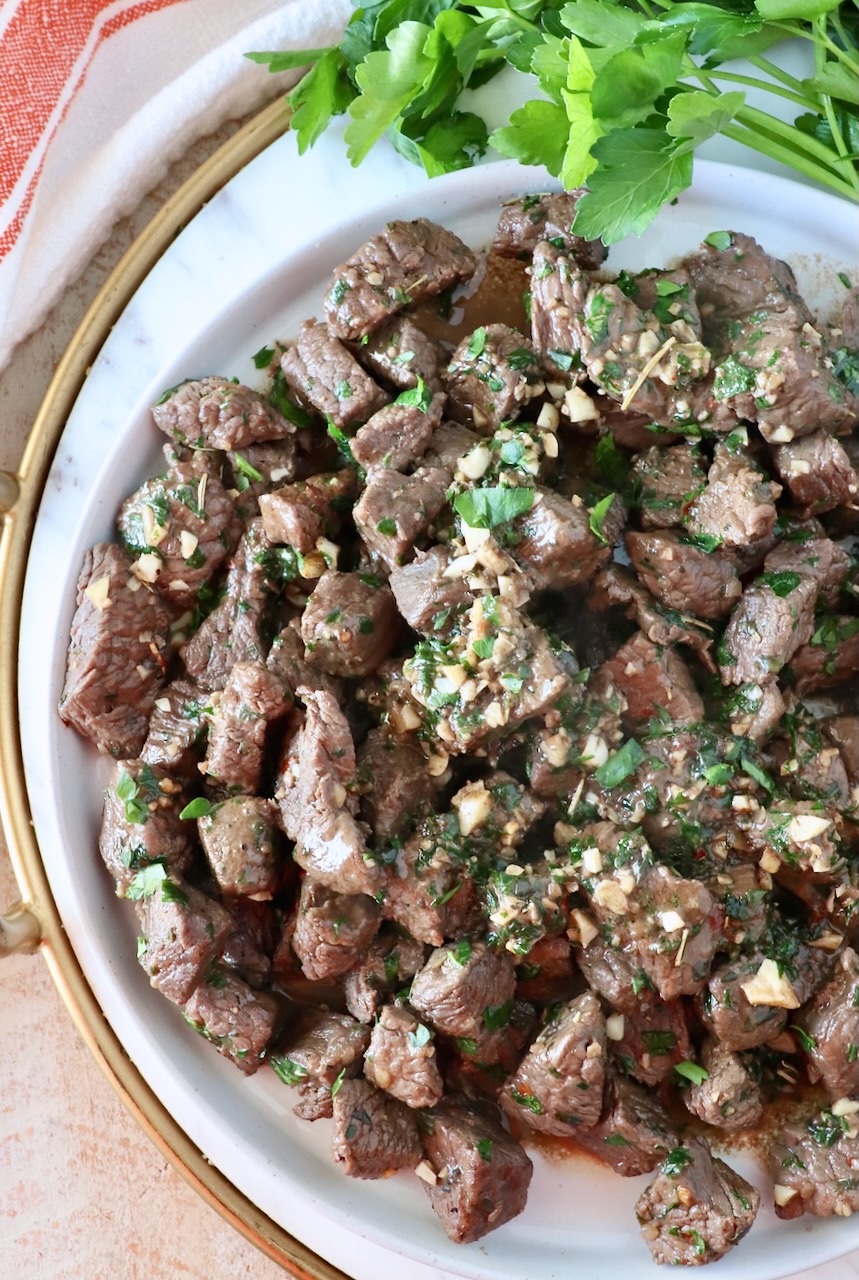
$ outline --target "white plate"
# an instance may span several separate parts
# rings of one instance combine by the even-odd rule
[[[283,137],[238,175],[183,232],[146,280],[109,337],[86,383],[60,442],[34,532],[21,621],[20,680],[25,768],[36,831],[57,905],[84,973],[131,1059],[199,1148],[269,1216],[358,1280],[397,1275],[398,1280],[430,1280],[453,1275],[483,1280],[550,1280],[567,1274],[571,1261],[586,1280],[621,1280],[654,1273],[631,1212],[643,1181],[622,1180],[592,1164],[538,1160],[527,1211],[473,1247],[449,1244],[412,1174],[368,1184],[344,1178],[329,1161],[330,1123],[304,1124],[291,1115],[292,1094],[266,1069],[248,1081],[187,1029],[177,1010],[151,989],[136,962],[132,908],[116,901],[96,849],[104,769],[84,741],[56,718],[76,578],[84,549],[110,535],[119,500],[159,466],[161,439],[147,412],[164,387],[214,371],[255,382],[251,354],[269,340],[294,334],[300,320],[317,311],[330,268],[391,217],[427,216],[453,228],[476,248],[488,241],[502,198],[546,186],[545,174],[504,161],[428,183],[418,171],[380,147],[357,172],[347,168],[339,139],[332,134],[299,161],[292,136]],[[769,251],[792,260],[812,301],[830,307],[842,289],[835,272],[854,263],[856,211],[832,197],[745,169],[700,163],[694,188],[663,213],[644,238],[613,249],[609,267],[657,265],[692,249],[712,229],[731,228],[757,235]],[[839,1256],[859,1244],[856,1221],[779,1223],[766,1207],[748,1239],[719,1266],[720,1280],[770,1280]],[[765,1179],[748,1160],[736,1160],[738,1167],[766,1189]]]

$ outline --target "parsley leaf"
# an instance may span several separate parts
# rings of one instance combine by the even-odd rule
[[[689,1081],[694,1084],[699,1085],[709,1078],[709,1072],[698,1064],[690,1061],[683,1061],[674,1065],[674,1071],[682,1078]]]
[[[495,487],[467,491],[457,495],[453,504],[458,515],[470,528],[485,528],[492,529],[516,518],[532,508],[534,501],[534,494],[531,489]]]
[[[609,136],[598,140],[592,152],[598,164],[589,178],[589,190],[579,202],[573,227],[575,234],[590,238],[600,238],[610,246],[630,234],[641,235],[664,204],[675,198],[692,183],[692,155],[687,152],[680,152],[676,144],[663,133],[653,128],[614,129]]]
[[[416,408],[425,413],[428,411],[432,398],[432,394],[422,378],[418,374],[416,386],[400,393],[396,398],[394,403]]]
[[[605,763],[596,770],[595,777],[598,783],[605,788],[611,788],[620,784],[640,766],[646,758],[645,752],[634,738],[629,738],[620,749],[612,754]]]

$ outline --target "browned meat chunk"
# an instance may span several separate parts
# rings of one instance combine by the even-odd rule
[[[775,500],[781,495],[781,486],[770,480],[754,462],[740,443],[733,445],[733,436],[716,445],[713,462],[709,470],[706,488],[687,505],[684,522],[692,533],[708,538],[727,547],[748,547],[772,534],[776,518]]]
[[[799,647],[790,659],[790,671],[797,693],[804,695],[821,689],[837,687],[859,673],[859,620],[855,616],[831,615],[822,619],[819,626],[813,631],[808,643]]]
[[[364,1053],[369,1043],[370,1034],[367,1028],[347,1015],[314,1009],[304,1012],[289,1028],[276,1053],[270,1055],[269,1061],[278,1076],[285,1084],[298,1087],[299,1099],[292,1108],[301,1119],[313,1120],[332,1117],[332,1088],[339,1078],[342,1083],[361,1074]]]
[[[351,504],[351,497],[356,487],[356,476],[353,469],[345,468],[336,473],[316,475],[261,496],[259,503],[263,526],[268,540],[275,544],[286,544],[305,556],[314,551],[320,538],[335,536],[340,527],[343,513]]]
[[[209,449],[236,450],[256,442],[283,438],[294,434],[294,427],[264,401],[260,394],[242,385],[219,376],[185,382],[165,393],[151,411],[156,425],[177,444]]]
[[[364,1071],[368,1080],[411,1108],[433,1107],[440,1100],[444,1091],[444,1084],[436,1060],[436,1051],[433,1034],[405,1006],[386,1005],[374,1026],[365,1058]]]
[[[413,826],[415,821],[430,810],[434,796],[445,781],[445,774],[433,775],[428,769],[426,756],[417,741],[410,737],[394,737],[384,727],[371,730],[358,753],[357,770],[363,792],[361,812],[375,836],[377,847],[382,847]]]
[[[480,916],[473,882],[458,857],[457,840],[462,838],[455,814],[427,818],[408,841],[388,869],[383,910],[386,919],[394,920],[419,941],[440,946],[445,938],[458,937],[480,926]]]
[[[164,769],[138,761],[120,761],[112,768],[110,780],[104,792],[104,806],[99,842],[99,851],[108,870],[117,883],[117,889],[120,894],[129,886],[140,869],[159,861],[173,874],[180,876],[190,868],[192,856],[188,827],[178,818],[184,802],[181,788]]]
[[[692,1053],[683,1001],[662,1002],[654,1000],[646,987],[634,1011],[617,1016],[616,1024],[610,1028],[616,1033],[621,1032],[621,1038],[612,1043],[614,1063],[628,1074],[648,1086],[658,1085],[678,1063],[688,1060]]]
[[[139,583],[124,552],[114,544],[101,543],[86,553],[77,585],[77,605],[72,624],[64,686],[58,709],[62,720],[90,739],[101,750],[117,757],[134,758],[139,754],[146,737],[149,718],[170,657],[169,642],[170,612],[157,596]]]
[[[231,919],[232,930],[224,945],[220,960],[256,988],[266,986],[272,974],[272,955],[275,944],[275,914],[270,902],[259,902],[246,897],[229,897],[224,899],[224,905]]]
[[[400,389],[415,388],[419,377],[434,391],[440,389],[439,368],[443,354],[437,344],[406,315],[394,317],[374,331],[357,349],[361,362],[369,366],[374,375]]]
[[[446,576],[453,558],[448,547],[438,546],[424,552],[418,552],[412,563],[394,568],[391,573],[390,582],[400,614],[415,631],[427,633],[443,629],[450,614],[473,603],[473,595],[461,577]]]
[[[272,801],[255,795],[239,795],[228,799],[213,807],[210,812],[197,820],[201,844],[222,894],[246,896],[262,900],[271,898],[279,886],[281,875],[281,861],[275,846],[275,807]]]
[[[446,1097],[427,1116],[422,1132],[423,1149],[437,1181],[424,1183],[433,1208],[451,1240],[460,1244],[474,1241],[516,1216],[524,1209],[533,1168],[531,1161],[523,1149],[502,1127],[497,1110],[489,1104],[473,1104],[462,1098]]]
[[[739,1056],[720,1043],[708,1038],[701,1048],[700,1065],[709,1075],[699,1083],[693,1083],[683,1092],[683,1100],[689,1111],[703,1121],[723,1131],[730,1132],[751,1128],[758,1123],[763,1113],[763,1104],[760,1087],[749,1073]]]
[[[859,1211],[859,1139],[855,1114],[850,1110],[845,1114],[837,1114],[832,1110],[824,1110],[807,1121],[789,1124],[770,1148],[769,1166],[775,1182],[775,1212],[781,1219],[793,1219],[808,1213],[818,1217],[849,1216]]]
[[[668,646],[682,643],[691,647],[708,670],[715,669],[710,651],[713,643],[712,628],[707,624],[702,624],[690,616],[682,615],[659,604],[629,571],[613,563],[596,575],[588,600],[591,607],[600,611],[616,606],[624,607],[627,617],[635,621],[650,641],[658,645]]]
[[[413,559],[417,549],[416,542],[423,539],[446,503],[451,474],[438,467],[421,467],[408,477],[392,471],[375,472],[371,477],[353,513],[356,526],[367,548],[392,569]]]
[[[549,241],[555,248],[567,250],[578,264],[588,270],[597,270],[605,258],[607,251],[601,240],[588,240],[574,234],[572,230],[578,200],[583,193],[581,189],[575,191],[523,196],[503,203],[491,247],[491,252],[507,257],[531,257],[539,241]]]
[[[818,604],[834,609],[839,602],[841,590],[846,582],[851,566],[851,560],[845,549],[824,536],[805,536],[808,530],[803,530],[803,538],[795,541],[786,539],[773,548],[766,557],[764,568],[767,573],[774,574],[784,571],[797,574],[812,581],[818,593]]]
[[[675,650],[655,645],[640,630],[621,646],[614,658],[604,665],[628,703],[625,721],[634,731],[646,727],[653,717],[666,712],[676,725],[700,724],[704,718],[704,704],[694,686],[687,666]]]
[[[339,700],[342,682],[311,665],[306,659],[306,648],[300,632],[300,619],[295,619],[284,628],[272,643],[266,663],[267,667],[281,682],[283,686],[295,692],[300,687],[327,691]]]
[[[343,983],[347,1007],[352,1015],[364,1024],[372,1022],[384,1004],[400,989],[407,986],[426,960],[427,949],[424,944],[402,936],[397,932],[379,932],[365,951],[363,957],[345,976]]]
[[[435,428],[440,423],[446,397],[440,393],[429,399],[428,389],[424,396],[415,403],[402,403],[398,400],[380,410],[359,429],[351,444],[352,454],[356,461],[368,470],[372,467],[381,467],[404,472],[424,453],[431,440]],[[411,397],[417,393],[408,391],[402,394]]]
[[[636,1212],[644,1239],[656,1263],[694,1266],[720,1259],[750,1230],[760,1204],[760,1193],[721,1160],[713,1158],[704,1140],[691,1138],[670,1153],[656,1176],[636,1202]]]
[[[236,662],[230,671],[211,720],[205,766],[208,781],[234,792],[255,793],[259,785],[262,770],[267,726],[290,711],[293,701],[291,692],[261,661]]]
[[[388,396],[366,373],[348,350],[324,324],[308,321],[303,324],[296,344],[285,351],[281,360],[281,368],[288,384],[305,401],[338,427],[346,430],[366,421],[387,402]]]
[[[682,535],[672,532],[630,532],[625,535],[625,543],[633,565],[642,581],[656,599],[668,608],[689,613],[705,619],[720,618],[730,613],[740,597],[742,590],[736,566],[730,556],[700,547]]]
[[[240,451],[228,452],[227,457],[232,483],[230,487],[238,492],[235,502],[237,514],[245,521],[259,515],[259,497],[292,480],[296,470],[296,447],[294,439],[288,438],[282,440],[253,444]]]
[[[195,748],[205,733],[212,708],[211,698],[190,681],[180,678],[167,685],[155,700],[149,724],[149,729],[140,757],[151,765],[160,765],[181,776],[195,776],[198,757]]]
[[[641,513],[641,522],[644,529],[669,527],[681,524],[687,507],[705,487],[707,477],[700,449],[697,444],[685,443],[666,448],[653,446],[637,455],[633,464],[633,473],[640,490],[639,502]]]
[[[773,461],[780,478],[788,489],[800,516],[804,518],[823,513],[842,505],[854,502],[859,491],[859,478],[844,448],[833,436],[822,430],[785,444],[774,445],[771,450]]]
[[[719,664],[722,681],[726,684],[765,684],[789,662],[798,649],[809,641],[814,629],[814,609],[817,593],[814,583],[791,569],[763,575],[746,588],[727,625],[719,651]]]
[[[332,675],[351,677],[366,676],[376,669],[396,643],[400,623],[390,587],[367,575],[328,570],[318,581],[301,618],[302,637],[307,647],[307,659],[313,665]]]
[[[151,984],[173,1003],[184,1006],[233,929],[231,919],[223,907],[196,888],[167,873],[161,864],[154,864],[137,873],[125,895],[135,900],[143,941],[138,947],[138,960],[150,978]]]
[[[710,976],[706,990],[699,1004],[699,1014],[724,1049],[735,1052],[752,1048],[776,1037],[788,1021],[786,1008],[799,1008],[797,995],[780,981],[770,994],[768,1004],[766,990],[757,986],[751,988],[753,1004],[744,990],[760,972],[766,958],[761,952],[749,957],[727,962],[717,967]],[[764,978],[771,976],[768,966],[764,971]],[[774,960],[768,964],[776,968]]]
[[[680,1140],[673,1122],[661,1106],[657,1095],[632,1081],[619,1076],[610,1076],[607,1082],[606,1106],[599,1122],[591,1128],[579,1127],[574,1136],[575,1142],[623,1177],[636,1176],[652,1171]]]
[[[859,958],[853,948],[845,947],[838,956],[833,978],[816,993],[812,1002],[797,1019],[807,1034],[801,1039],[814,1076],[820,1078],[832,1101],[859,1095]]]
[[[511,549],[516,561],[524,567],[538,589],[560,589],[583,584],[593,577],[599,567],[611,559],[611,548],[599,539],[590,529],[590,511],[582,504],[570,501],[550,489],[537,489],[538,499],[528,511],[514,522],[513,527],[518,537]]]
[[[605,1022],[598,1000],[591,992],[586,992],[558,1010],[537,1037],[517,1070],[504,1086],[501,1097],[502,1106],[519,1120],[538,1131],[569,1137],[572,1127],[596,1125],[603,1108],[606,1045]]]
[[[221,968],[209,970],[205,980],[195,990],[183,1011],[185,1018],[195,1030],[248,1075],[255,1073],[263,1062],[280,1018],[280,1007],[276,998],[268,993],[256,991],[243,981]]]
[[[440,467],[451,473],[455,471],[458,460],[480,442],[482,437],[469,430],[465,426],[452,422],[443,422],[435,431],[424,459],[425,466]]]
[[[510,1019],[515,987],[515,966],[509,953],[490,950],[483,941],[450,944],[433,952],[412,983],[410,1000],[422,1018],[439,1031],[459,1039],[482,1041],[489,1033],[503,1028]]]
[[[332,1148],[333,1159],[348,1176],[369,1179],[383,1178],[400,1169],[413,1169],[420,1161],[421,1145],[416,1118],[407,1106],[364,1080],[346,1079],[333,1100],[334,1126]]]
[[[516,330],[501,324],[493,324],[478,328],[455,349],[444,377],[444,383],[449,399],[449,411],[452,417],[474,427],[479,433],[490,434],[506,421],[517,418],[525,406],[545,389],[537,355],[527,338]]]
[[[380,916],[378,904],[365,894],[339,894],[319,883],[311,876],[306,876],[302,882],[292,944],[306,977],[315,982],[338,977],[356,964],[378,931]]]
[[[588,278],[572,264],[571,257],[562,248],[545,241],[535,246],[531,276],[531,334],[534,348],[539,354],[548,377],[555,380],[571,372],[573,377],[583,368],[579,350],[579,340],[573,317],[583,308],[588,288]],[[596,410],[592,417],[599,417]]]

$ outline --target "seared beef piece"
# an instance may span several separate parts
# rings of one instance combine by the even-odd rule
[[[429,772],[426,756],[414,737],[394,737],[385,726],[371,730],[358,752],[357,771],[362,790],[361,814],[374,834],[377,848],[382,848],[412,826],[415,820],[430,810],[434,796],[445,781],[445,774],[434,775]]]
[[[154,862],[162,862],[171,873],[180,876],[187,872],[193,860],[188,825],[178,819],[184,802],[181,786],[163,769],[140,760],[118,761],[112,768],[110,781],[105,789],[102,823],[99,839],[99,851],[108,870],[117,883],[117,891],[122,895],[140,870]]]
[[[212,709],[210,696],[199,689],[193,682],[180,678],[167,685],[156,698],[150,719],[147,737],[141,752],[141,759],[152,766],[159,765],[169,769],[173,775],[196,777],[198,757],[195,747],[205,732]]]
[[[807,1213],[820,1217],[849,1216],[859,1211],[859,1139],[855,1114],[836,1115],[830,1110],[824,1110],[806,1121],[789,1124],[769,1147],[769,1168],[775,1183],[775,1212],[780,1219],[793,1219]]]
[[[306,649],[300,630],[300,619],[293,619],[273,641],[266,662],[267,667],[283,684],[294,692],[300,687],[328,691],[339,701],[341,692],[341,682],[312,666],[306,659]]]
[[[852,948],[845,946],[836,958],[834,974],[830,981],[816,993],[812,1001],[797,1018],[810,1040],[803,1037],[802,1041],[813,1075],[821,1080],[833,1102],[841,1098],[859,1096],[859,958]]]
[[[730,613],[743,591],[733,559],[714,550],[705,550],[676,532],[646,532],[628,531],[624,540],[632,563],[642,581],[656,599],[668,608],[707,619],[721,618]]]
[[[393,596],[388,586],[366,575],[328,570],[319,579],[305,607],[301,620],[302,637],[307,645],[307,661],[331,675],[354,677],[366,676],[376,669],[397,642],[399,620]]]
[[[426,960],[427,948],[424,944],[402,936],[397,932],[380,932],[365,950],[363,957],[342,979],[347,1007],[350,1013],[362,1023],[371,1023],[392,994],[407,986]]]
[[[839,750],[824,734],[825,724],[818,721],[800,704],[792,708],[792,713],[786,722],[781,735],[773,740],[770,750],[784,785],[793,797],[799,800],[820,800],[840,808],[848,808],[850,801],[850,785],[847,771]]]
[[[706,488],[688,504],[684,516],[684,522],[692,533],[719,540],[725,547],[748,547],[773,532],[776,518],[775,502],[781,493],[781,486],[768,478],[740,445],[735,446],[730,441],[716,443],[713,464],[709,468]]]
[[[812,634],[810,642],[797,649],[790,661],[790,673],[797,693],[803,695],[822,689],[838,687],[859,672],[859,620],[854,616],[836,615],[826,617]]]
[[[472,839],[487,842],[495,852],[509,851],[521,844],[531,827],[544,816],[546,806],[504,771],[496,771],[484,779],[466,784],[452,798],[451,805],[457,816],[460,835]]]
[[[827,738],[838,747],[849,778],[854,783],[859,777],[859,715],[841,715],[829,718],[823,722],[823,729]]]
[[[313,552],[320,538],[336,536],[342,521],[343,512],[349,508],[356,485],[356,474],[353,468],[346,467],[335,473],[321,473],[262,495],[259,502],[263,526],[269,541],[276,544],[285,544],[303,555]]]
[[[700,1066],[709,1073],[707,1078],[684,1089],[682,1096],[687,1109],[701,1120],[724,1132],[733,1132],[754,1127],[763,1115],[763,1103],[759,1086],[748,1072],[739,1056],[708,1036],[699,1053]]]
[[[126,550],[135,562],[135,572],[144,572],[140,557],[155,557],[152,567],[154,578],[145,570],[145,581],[152,581],[159,592],[180,607],[194,606],[200,587],[211,579],[239,537],[240,531],[233,502],[217,479],[209,474],[202,477],[188,463],[178,463],[167,475],[150,480],[123,502],[117,520],[117,528]]]
[[[215,806],[210,813],[198,819],[198,829],[201,842],[213,874],[222,894],[246,896],[262,900],[271,898],[279,887],[281,876],[281,862],[275,846],[275,826],[276,806],[270,800],[254,795],[237,795]]]
[[[438,1180],[424,1183],[432,1205],[450,1239],[456,1243],[470,1243],[518,1215],[524,1209],[533,1166],[527,1154],[502,1126],[497,1108],[487,1103],[472,1103],[463,1098],[448,1095],[425,1117],[421,1129],[424,1153]]]
[[[409,999],[422,1018],[439,1031],[459,1039],[480,1039],[503,1023],[503,1006],[512,1004],[515,987],[515,965],[509,953],[490,950],[483,941],[446,945],[435,950],[413,980]]]
[[[814,609],[817,593],[813,581],[789,572],[762,576],[746,588],[726,627],[720,646],[719,665],[722,682],[726,684],[765,684],[789,662],[798,649],[810,639],[814,629]]]
[[[565,933],[539,939],[522,958],[517,968],[517,996],[524,1000],[542,1005],[569,999],[575,983],[575,974],[571,941]]]
[[[193,1028],[248,1075],[255,1073],[262,1064],[281,1015],[278,1000],[270,993],[257,991],[221,967],[209,970],[205,980],[195,989],[182,1014]]]
[[[169,636],[171,613],[159,597],[139,583],[124,552],[116,545],[101,542],[85,554],[77,586],[76,612],[72,621],[64,688],[58,705],[61,719],[92,740],[99,750],[118,757],[133,758],[138,755],[146,738],[148,721],[170,657]]]
[[[232,920],[232,929],[224,945],[221,960],[254,987],[266,986],[270,980],[272,969],[272,956],[275,944],[275,917],[273,907],[267,902],[259,902],[249,898],[233,897],[224,899],[224,905]]]
[[[424,453],[436,427],[441,421],[446,398],[440,393],[433,396],[426,410],[419,404],[413,405],[394,402],[380,410],[359,429],[351,444],[352,454],[356,461],[368,470],[372,467],[381,467],[404,472]]]
[[[752,1048],[776,1037],[789,1021],[786,1007],[760,1002],[761,994],[755,994],[755,1004],[750,1003],[743,988],[758,974],[765,957],[760,951],[750,956],[725,962],[713,970],[706,989],[698,1004],[698,1012],[701,1019],[724,1048],[731,1051],[739,1051]],[[785,990],[784,997],[793,1009],[799,1007],[799,1001]],[[782,998],[781,994],[774,993],[772,998]]]
[[[252,795],[257,791],[261,777],[267,726],[290,711],[293,701],[291,691],[260,661],[237,662],[231,669],[211,720],[205,762],[207,780],[228,790]]]
[[[636,956],[608,943],[596,932],[586,946],[576,952],[579,966],[589,986],[617,1010],[625,1014],[636,1015],[642,1001],[642,992],[647,992],[652,986],[648,976],[638,963]]]
[[[292,943],[306,977],[312,981],[334,979],[355,965],[378,931],[380,916],[378,904],[365,894],[339,894],[321,884],[310,875],[303,877]]]
[[[537,488],[533,507],[511,525],[518,538],[510,549],[516,560],[526,571],[537,589],[561,589],[586,583],[611,557],[611,547],[602,542],[590,529],[590,512],[584,504],[569,501],[553,490]]]
[[[601,240],[587,240],[573,233],[572,228],[578,200],[583,193],[582,188],[574,191],[525,196],[505,202],[502,206],[490,251],[504,257],[529,258],[540,241],[548,241],[556,248],[566,250],[581,267],[593,271],[597,270],[607,255],[607,250]]]
[[[371,333],[366,342],[358,346],[357,353],[362,363],[368,366],[375,376],[401,390],[416,387],[418,376],[434,391],[440,390],[439,368],[443,355],[435,341],[426,334],[405,314],[393,318]]]
[[[821,430],[786,444],[772,445],[771,451],[776,470],[787,488],[794,504],[802,517],[816,515],[855,501],[859,486],[859,478],[843,446],[827,431]]]
[[[353,512],[355,524],[368,550],[379,557],[392,570],[412,559],[417,551],[416,542],[426,534],[435,518],[446,504],[450,473],[438,467],[420,467],[412,475],[406,476],[387,470],[372,474],[362,495]]]
[[[455,472],[458,460],[480,442],[482,437],[469,430],[465,426],[452,422],[443,422],[435,431],[423,460],[426,466],[440,467],[451,473]]]
[[[843,548],[824,536],[816,536],[800,541],[785,540],[774,547],[768,554],[764,563],[764,570],[770,574],[780,573],[785,570],[811,580],[817,589],[817,604],[835,610],[839,601],[841,590],[847,579],[851,566],[850,557]]]
[[[676,1064],[689,1059],[692,1055],[685,1009],[681,1001],[662,1002],[654,999],[645,988],[639,997],[639,1002],[635,1011],[616,1015],[622,1026],[609,1023],[609,1030],[622,1032],[620,1039],[613,1040],[610,1046],[615,1065],[644,1084],[650,1086],[658,1085],[673,1069]]]
[[[774,680],[761,684],[743,684],[736,690],[730,705],[730,728],[733,736],[746,737],[759,744],[765,741],[781,721],[786,709],[785,702],[778,685]]]
[[[143,941],[138,947],[138,959],[154,986],[172,1003],[184,1005],[230,935],[232,924],[229,914],[214,900],[177,877],[166,874],[160,877],[153,875],[140,888],[141,898],[135,902]]]
[[[383,884],[383,870],[368,858],[363,834],[356,820],[357,796],[349,788],[355,785],[356,761],[349,725],[334,697],[326,691],[316,692],[303,688],[299,691],[307,709],[304,721],[287,742],[276,797],[279,802],[284,831],[296,844],[293,855],[296,861],[323,884],[341,893],[366,893],[373,897]]]
[[[248,525],[230,562],[223,597],[181,651],[188,674],[204,690],[222,690],[234,665],[239,662],[253,662],[264,660],[265,648],[261,635],[261,625],[269,595],[266,589],[265,554],[270,548],[260,520],[254,520]]]
[[[451,551],[446,546],[437,546],[426,552],[418,552],[416,557],[410,564],[396,567],[391,572],[390,582],[400,614],[415,631],[431,634],[436,629],[435,623],[439,618],[443,619],[450,613],[473,603],[474,596],[461,577],[447,577],[446,572],[452,561]]]
[[[836,882],[841,858],[840,847],[841,843],[834,808],[823,805],[818,799],[809,801],[780,798],[765,809],[759,805],[746,812],[736,812],[737,824],[743,835],[741,848],[759,855],[774,854],[786,867],[800,869],[809,879],[813,877],[822,883]]]
[[[615,685],[612,674],[604,663],[591,676],[582,696],[582,685],[573,685],[565,696],[570,708],[560,727],[547,727],[531,735],[528,768],[531,790],[543,799],[572,793],[583,779],[582,761],[584,757],[593,758],[594,748],[601,749],[595,739],[599,737],[608,749],[620,745],[623,737],[621,718],[626,709],[626,701]]]
[[[455,234],[424,218],[409,221],[396,220],[388,223],[383,231],[359,247],[348,260],[334,269],[334,283],[325,296],[324,307],[330,330],[341,338],[357,340],[376,329],[389,317],[407,306],[415,304],[471,277],[477,266],[474,254]]]
[[[571,371],[574,378],[582,367],[575,316],[582,310],[589,285],[587,276],[577,268],[573,259],[564,250],[545,241],[535,246],[530,282],[531,302],[531,333],[534,349],[539,353],[547,378],[556,380]],[[595,420],[599,415],[597,410],[593,415]]]
[[[707,480],[700,448],[697,444],[687,442],[667,448],[653,446],[638,454],[633,461],[633,474],[640,491],[639,501],[642,527],[646,529],[671,527],[682,523],[685,509],[704,488]]]
[[[293,480],[296,467],[296,447],[293,438],[280,440],[249,445],[241,451],[227,453],[227,458],[232,480],[231,488],[238,493],[235,502],[237,512],[244,521],[259,514],[259,496]]]
[[[372,1031],[369,1046],[365,1055],[364,1072],[367,1079],[413,1109],[435,1106],[444,1093],[444,1084],[436,1060],[436,1051],[432,1033],[403,1005],[385,1005]]]
[[[556,1011],[533,1043],[516,1071],[504,1086],[501,1097],[502,1106],[519,1121],[541,1132],[570,1137],[571,1129],[579,1125],[592,1126],[598,1122],[603,1106],[606,1044],[605,1021],[598,1001],[592,992],[585,992]]]
[[[517,330],[502,324],[492,324],[476,331],[462,341],[453,353],[443,377],[449,400],[448,408],[451,416],[484,434],[491,435],[503,422],[517,418],[528,402],[545,391],[537,356],[528,339]]]
[[[664,1110],[656,1093],[624,1077],[610,1074],[607,1080],[606,1104],[601,1119],[591,1128],[578,1127],[574,1136],[574,1142],[609,1166],[622,1177],[631,1177],[652,1171],[680,1141],[674,1122]]]
[[[279,1042],[277,1053],[270,1055],[270,1062],[279,1078],[286,1084],[299,1086],[299,1100],[292,1106],[295,1114],[304,1119],[330,1118],[332,1114],[331,1087],[343,1073],[343,1083],[360,1075],[364,1053],[369,1043],[370,1031],[347,1015],[309,1008],[290,1024],[287,1035]]]
[[[481,918],[473,881],[462,863],[460,830],[454,813],[430,817],[423,822],[388,867],[383,910],[384,919],[394,920],[418,940],[440,947],[445,938],[457,938],[480,927]]]
[[[691,1138],[672,1152],[636,1203],[636,1212],[643,1237],[656,1263],[696,1266],[722,1258],[751,1228],[760,1204],[760,1192],[722,1161],[713,1157],[707,1144],[701,1139]]]
[[[295,429],[286,419],[268,405],[258,392],[220,376],[213,376],[182,383],[152,408],[155,424],[176,443],[209,449],[236,450],[257,442],[279,439],[293,435]]]
[[[365,1080],[349,1079],[343,1082],[332,1103],[334,1123],[331,1157],[347,1176],[368,1179],[383,1178],[398,1170],[416,1168],[421,1156],[421,1144],[416,1116],[407,1106]]]
[[[604,665],[628,703],[625,721],[633,732],[646,728],[652,718],[666,712],[676,725],[699,724],[704,720],[704,704],[694,686],[687,666],[675,650],[655,645],[640,630],[621,646],[614,658]]]
[[[666,608],[658,603],[630,572],[617,564],[613,564],[598,573],[588,594],[588,604],[598,612],[614,606],[625,607],[626,616],[635,621],[647,637],[657,645],[670,646],[682,643],[694,649],[699,659],[708,670],[715,670],[715,665],[710,651],[713,643],[712,628],[707,624],[701,624],[691,617]]]
[[[363,370],[351,353],[325,325],[311,320],[303,324],[296,344],[285,351],[281,360],[281,368],[288,384],[305,401],[341,429],[348,429],[365,422],[388,401],[388,396]]]

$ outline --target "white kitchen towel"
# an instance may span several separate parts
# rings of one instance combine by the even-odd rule
[[[38,326],[65,286],[81,272],[119,218],[131,212],[195,140],[215,130],[225,121],[262,106],[298,76],[273,76],[243,56],[250,50],[313,48],[336,41],[354,6],[345,0],[0,0],[0,369],[6,364],[15,345]]]

